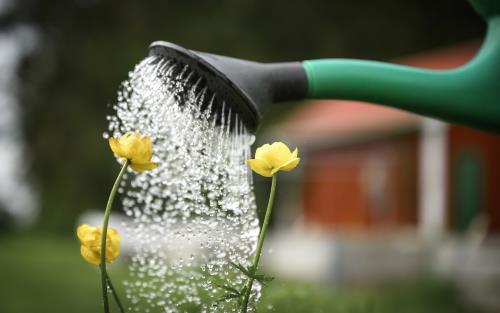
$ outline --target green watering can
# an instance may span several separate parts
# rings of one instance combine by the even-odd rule
[[[486,21],[488,25],[487,35],[479,52],[467,65],[451,70],[428,70],[380,62],[346,59],[324,59],[285,63],[260,63],[190,50],[164,41],[154,42],[149,49],[150,55],[160,56],[179,64],[178,68],[190,67],[191,73],[184,83],[194,85],[212,93],[213,97],[202,97],[213,102],[211,108],[217,110],[231,110],[238,113],[238,117],[250,131],[256,131],[265,108],[270,104],[278,102],[305,99],[344,99],[365,101],[393,107],[435,118],[500,133],[500,0],[470,0],[471,5]]]

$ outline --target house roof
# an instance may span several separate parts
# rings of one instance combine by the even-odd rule
[[[353,137],[357,138],[376,133],[381,134],[396,132],[407,129],[418,129],[421,121],[420,116],[391,108],[362,102],[339,100],[312,100],[306,102],[289,116],[286,120],[277,126],[279,132],[283,133],[293,141],[297,143],[311,143],[311,141],[322,141],[326,140],[330,141],[340,138],[347,140]],[[396,63],[431,69],[450,69],[464,64],[472,58],[480,47],[480,40],[473,41],[412,55],[394,60]]]

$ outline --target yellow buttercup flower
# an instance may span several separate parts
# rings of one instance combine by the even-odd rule
[[[300,163],[300,158],[297,157],[298,153],[297,147],[292,153],[290,150],[283,142],[274,142],[272,145],[266,144],[256,149],[255,158],[246,161],[252,170],[261,175],[266,177],[270,177],[281,170],[286,171],[290,171],[296,167]]]
[[[139,172],[156,168],[159,163],[151,162],[152,156],[152,145],[150,137],[146,136],[142,137],[140,133],[135,133],[131,134],[126,134],[117,139],[113,138],[109,138],[109,144],[115,155],[130,162],[130,167],[136,171]]]
[[[99,265],[101,256],[101,241],[102,233],[101,228],[93,227],[84,223],[77,228],[77,235],[81,245],[80,251],[83,258],[88,262],[95,265]],[[118,231],[112,228],[108,228],[106,235],[106,263],[112,263],[120,254],[120,235]]]

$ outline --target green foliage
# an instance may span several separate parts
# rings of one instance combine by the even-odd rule
[[[233,299],[237,300],[238,306],[239,307],[241,306],[247,291],[248,291],[248,286],[246,282],[244,284],[241,288],[227,284],[214,282],[213,285],[225,291],[217,301],[218,302],[228,301]],[[263,274],[259,274],[250,266],[246,267],[238,263],[230,262],[231,265],[237,269],[249,279],[253,279],[259,282],[262,286],[267,286],[268,283],[274,280],[274,277],[268,276]]]
[[[64,238],[32,234],[18,238],[13,236],[0,237],[0,245],[2,249],[0,260],[0,313],[49,312],[53,313],[66,312],[79,313],[98,312],[102,310],[100,295],[99,270],[87,263],[79,256],[79,244],[76,238],[68,237]],[[278,280],[266,288],[258,305],[258,312],[287,313],[392,313],[481,313],[475,308],[466,309],[461,305],[459,296],[449,284],[432,280],[387,286],[383,288],[348,288],[332,289],[317,285],[310,285],[298,282],[287,282]],[[110,275],[121,296],[125,294],[121,282],[126,273],[125,265],[119,261],[110,265]],[[183,310],[194,313],[200,312],[197,306],[185,306]],[[127,306],[128,300],[122,296],[123,303]],[[118,312],[117,307],[112,307],[113,312]]]
[[[263,275],[265,274],[259,274],[250,266],[246,267],[240,264],[234,263],[235,262],[230,262],[230,264],[239,270],[248,278],[252,278],[254,279],[260,283],[265,286],[265,285],[275,279],[274,278],[274,277]]]
[[[79,313],[98,312],[102,311],[100,281],[100,274],[98,268],[87,263],[79,254],[80,245],[76,237],[61,238],[48,236],[31,235],[19,239],[14,237],[0,237],[0,246],[4,249],[0,258],[0,312],[4,313],[39,312],[66,312]],[[125,267],[119,262],[110,266],[109,273],[121,295],[124,294],[120,281],[124,274]],[[114,307],[112,302],[112,309],[117,312]]]

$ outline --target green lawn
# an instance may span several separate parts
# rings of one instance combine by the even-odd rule
[[[26,313],[30,312],[43,313],[76,313],[101,312],[99,271],[94,267],[84,262],[79,255],[79,244],[75,238],[65,238],[35,235],[16,237],[11,235],[0,237],[0,313]],[[412,282],[380,288],[330,289],[323,287],[282,281],[278,279],[265,288],[258,312],[291,313],[300,312],[317,313],[321,312],[330,313],[393,313],[479,313],[474,309],[466,309],[460,305],[458,296],[452,287],[446,283],[428,280],[420,282]],[[118,263],[111,266],[110,275],[115,278],[115,284],[120,289],[119,277],[124,275],[125,267]]]

